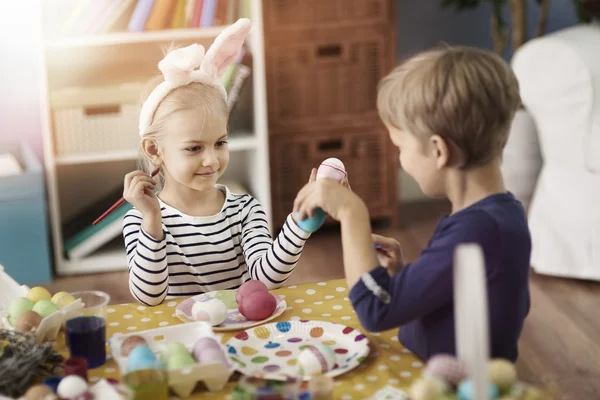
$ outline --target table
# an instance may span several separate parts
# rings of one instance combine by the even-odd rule
[[[378,333],[366,333],[371,345],[369,357],[358,367],[334,379],[334,398],[346,400],[367,398],[387,384],[407,391],[411,384],[422,373],[423,363],[419,359],[398,342],[397,329]],[[348,290],[345,280],[328,281],[287,287],[271,291],[285,298],[288,308],[282,315],[270,322],[293,320],[322,320],[342,324],[363,331],[348,298]],[[138,304],[127,304],[111,306],[107,309],[107,339],[116,333],[128,333],[183,323],[174,314],[175,309],[181,300],[167,301],[157,307],[148,307]],[[120,378],[118,367],[109,355],[107,362],[101,367],[89,371],[90,382],[94,382],[101,378]],[[188,399],[221,398],[228,398],[236,382],[231,380],[221,392],[213,393],[196,391]],[[61,335],[57,342],[57,351],[68,358],[68,350]],[[224,343],[240,331],[233,332],[215,332]],[[107,354],[111,353],[107,345]]]

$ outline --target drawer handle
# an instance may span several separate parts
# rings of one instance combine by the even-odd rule
[[[103,106],[87,107],[83,110],[86,116],[100,115],[113,114],[117,114],[121,112],[121,106],[119,105],[106,105],[108,106]]]
[[[317,148],[321,151],[327,151],[338,150],[342,148],[343,144],[342,140],[340,139],[331,139],[333,140],[324,141],[319,143]]]
[[[333,44],[331,45],[319,46],[317,49],[317,56],[325,58],[326,57],[328,58],[341,57],[342,53],[342,46],[339,44]]]

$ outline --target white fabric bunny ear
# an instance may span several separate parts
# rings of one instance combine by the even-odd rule
[[[165,81],[159,84],[148,97],[142,106],[138,128],[140,137],[143,137],[151,124],[154,113],[160,103],[173,89],[195,82],[202,82],[213,85],[218,88],[225,98],[228,96],[220,78],[226,67],[236,60],[241,50],[245,40],[251,28],[250,19],[242,18],[232,25],[224,29],[216,38],[209,50],[205,53],[204,47],[198,44],[193,44],[189,46],[171,51],[159,62],[158,66],[164,77]]]
[[[224,29],[220,35],[215,40],[207,52],[200,68],[203,72],[212,77],[220,77],[226,67],[235,61],[241,50],[246,37],[250,31],[251,27],[250,19],[242,18],[232,25]]]

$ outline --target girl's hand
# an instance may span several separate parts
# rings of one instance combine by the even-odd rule
[[[389,238],[374,234],[372,234],[372,239],[376,247],[376,252],[379,264],[385,268],[391,277],[401,270],[404,265],[401,249],[399,242],[392,238]]]
[[[297,219],[302,221],[306,216],[313,217],[315,208],[319,207],[333,218],[339,221],[346,214],[351,215],[354,208],[361,206],[362,200],[346,187],[331,179],[324,179],[311,181],[300,190],[294,202],[294,214],[298,212]]]
[[[153,190],[155,189],[156,183],[154,179],[144,172],[138,170],[127,174],[124,179],[124,186],[123,197],[138,210],[142,213],[143,218],[161,218],[160,205],[157,197]]]

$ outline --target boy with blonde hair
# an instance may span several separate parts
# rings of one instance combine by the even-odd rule
[[[515,361],[518,355],[517,344],[530,305],[528,283],[531,242],[525,212],[521,204],[505,189],[499,166],[513,117],[520,103],[518,83],[511,69],[503,59],[488,51],[464,47],[446,47],[420,53],[400,65],[380,82],[377,104],[380,115],[387,127],[392,141],[399,149],[402,168],[415,179],[424,193],[431,197],[447,197],[452,205],[451,214],[441,219],[428,245],[414,263],[404,265],[399,243],[393,239],[371,234],[369,215],[364,202],[350,190],[327,179],[309,183],[298,194],[293,208],[303,217],[319,207],[341,223],[344,268],[353,306],[364,328],[370,331],[379,331],[400,327],[399,340],[416,355],[425,360],[438,353],[455,354],[452,267],[454,250],[459,243],[476,242],[482,247],[485,257],[491,339],[491,356]]]

